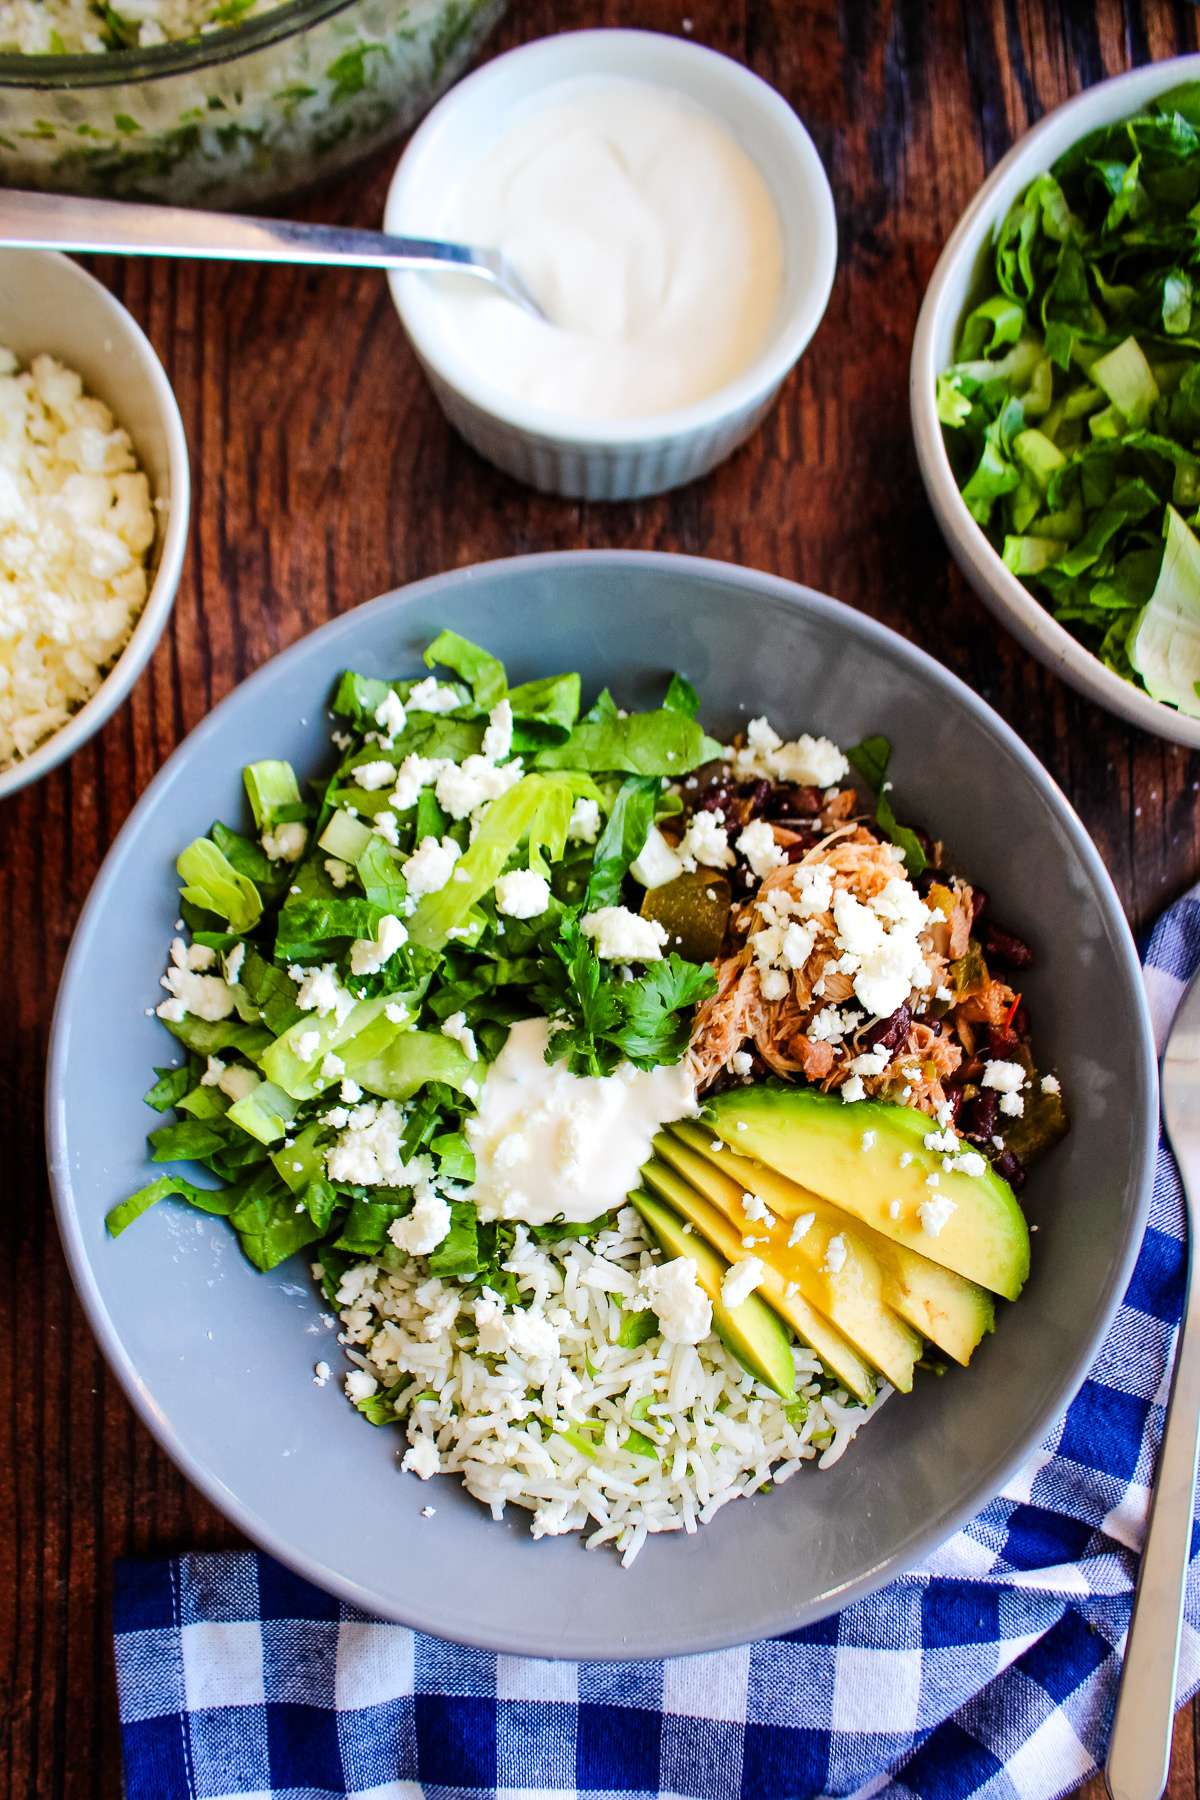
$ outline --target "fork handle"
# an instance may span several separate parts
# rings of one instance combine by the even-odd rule
[[[1200,1283],[1194,1281],[1191,1233],[1189,1229],[1186,1273],[1187,1299],[1178,1337],[1174,1372],[1165,1420],[1159,1461],[1105,1771],[1106,1783],[1113,1800],[1159,1800],[1167,1783],[1172,1741],[1183,1600],[1190,1560],[1200,1424]],[[1191,1203],[1193,1197],[1181,1168],[1180,1176]],[[1189,1205],[1189,1218],[1196,1216],[1194,1203]]]

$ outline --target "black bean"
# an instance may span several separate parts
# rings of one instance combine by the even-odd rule
[[[773,784],[764,778],[743,785],[739,791],[740,813],[743,822],[748,822],[764,813],[772,792]]]
[[[822,805],[821,791],[813,787],[800,787],[790,784],[779,783],[773,786],[763,806],[763,815],[772,820],[798,819],[810,820],[819,815]]]
[[[998,1060],[1012,1060],[1019,1050],[1020,1042],[1016,1032],[1008,1026],[990,1025],[988,1029],[988,1044],[980,1049],[985,1061]]]
[[[912,1015],[908,1003],[903,1003],[890,1017],[878,1021],[863,1034],[863,1042],[868,1049],[884,1048],[894,1052],[904,1042],[912,1022]]]
[[[961,1128],[965,1136],[987,1144],[996,1132],[998,1117],[998,1096],[995,1090],[984,1089],[972,1098],[963,1111]]]
[[[737,790],[731,782],[716,782],[704,790],[700,798],[696,801],[695,810],[702,810],[711,812],[723,811],[728,819],[737,801]]]
[[[1025,1167],[1015,1152],[1006,1149],[997,1156],[993,1165],[997,1173],[1007,1180],[1013,1189],[1019,1191],[1024,1185],[1027,1178]]]
[[[792,864],[802,861],[819,840],[814,833],[802,830],[798,832],[797,841],[786,848],[787,861]],[[797,829],[794,825],[790,829]]]
[[[928,867],[916,878],[915,885],[918,891],[923,897],[928,895],[929,890],[936,884],[946,885],[949,880],[948,874],[942,869]]]
[[[985,925],[981,934],[981,943],[986,958],[1008,968],[1022,969],[1032,966],[1033,952],[1023,940],[992,922]]]
[[[988,904],[988,893],[980,887],[974,885],[971,890],[972,898],[972,927],[976,924]]]
[[[730,764],[717,760],[703,765],[688,778],[695,785],[688,787],[685,782],[684,804],[693,811],[722,809],[733,800],[737,791]]]

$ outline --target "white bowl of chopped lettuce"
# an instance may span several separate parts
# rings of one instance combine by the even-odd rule
[[[1160,737],[1200,747],[1200,409],[1200,291],[1194,295],[1185,246],[1195,233],[1191,213],[1200,197],[1200,57],[1185,57],[1117,77],[1075,98],[1043,120],[1003,159],[959,221],[934,271],[918,321],[911,364],[911,407],[918,458],[929,498],[954,557],[978,594],[1034,655],[1099,704]]]

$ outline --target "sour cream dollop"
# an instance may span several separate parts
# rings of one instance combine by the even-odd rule
[[[432,223],[445,237],[498,247],[521,273],[553,323],[544,325],[501,297],[459,280],[439,284],[444,321],[458,349],[487,380],[537,407],[591,419],[640,418],[695,403],[733,380],[757,357],[770,335],[783,287],[783,239],[778,213],[761,171],[719,119],[689,99],[658,83],[595,75],[554,84],[518,108],[475,161],[466,163]]]
[[[476,1161],[476,1179],[468,1195],[484,1219],[505,1218],[540,1226],[557,1219],[581,1224],[621,1205],[638,1181],[639,1170],[650,1154],[653,1137],[663,1124],[697,1113],[694,1081],[684,1063],[641,1071],[626,1063],[606,1077],[575,1077],[564,1065],[545,1062],[550,1027],[544,1017],[515,1023],[502,1050],[488,1071],[478,1102],[478,1113],[465,1127]]]

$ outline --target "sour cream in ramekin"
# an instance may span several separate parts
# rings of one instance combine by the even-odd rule
[[[687,97],[657,83],[604,75],[563,80],[531,97],[509,118],[498,140],[459,171],[440,218],[446,238],[495,246],[515,265],[551,320],[544,325],[494,292],[460,281],[442,283],[444,320],[465,360],[522,400],[550,411],[591,419],[629,418],[668,411],[704,399],[735,378],[756,359],[769,338],[783,289],[783,239],[778,212],[761,172],[720,119]]]
[[[745,68],[686,39],[639,31],[596,29],[529,43],[486,64],[445,96],[414,135],[397,168],[386,207],[385,228],[400,235],[463,238],[506,250],[543,294],[556,329],[513,315],[511,304],[453,277],[394,271],[388,281],[406,331],[447,418],[485,458],[534,487],[590,499],[627,499],[662,491],[709,472],[756,428],[821,320],[836,264],[836,228],[830,188],[813,143],[786,99]]]

